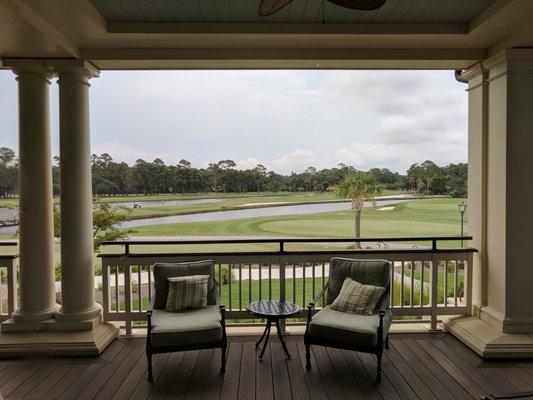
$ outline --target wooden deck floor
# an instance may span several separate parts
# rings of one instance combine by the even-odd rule
[[[0,393],[7,399],[232,399],[422,399],[478,399],[484,394],[533,389],[533,361],[525,362],[484,361],[450,335],[444,334],[391,335],[391,349],[385,352],[382,383],[376,386],[373,382],[375,371],[375,361],[371,355],[313,347],[313,368],[308,372],[304,367],[304,349],[301,335],[288,337],[288,345],[293,357],[286,362],[279,342],[273,339],[262,362],[257,359],[253,337],[231,337],[230,342],[227,370],[224,375],[219,374],[220,352],[215,350],[192,351],[155,356],[154,369],[155,382],[151,385],[146,379],[146,362],[143,339],[117,339],[99,358],[0,360]]]

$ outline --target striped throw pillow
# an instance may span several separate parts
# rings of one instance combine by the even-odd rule
[[[203,308],[207,307],[207,298],[209,275],[191,275],[189,276],[184,276],[167,278],[168,284],[168,295],[165,310],[170,312],[179,311],[192,308]]]
[[[373,315],[377,304],[386,290],[382,287],[370,285],[365,285],[358,282],[349,277],[344,280],[340,293],[331,305],[331,308],[338,311],[362,315]]]

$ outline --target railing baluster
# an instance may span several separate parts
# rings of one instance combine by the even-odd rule
[[[218,266],[218,286],[217,290],[219,291],[219,295],[222,299],[222,283],[223,285],[222,278],[222,264],[217,264]]]
[[[270,262],[268,267],[269,269],[269,300],[272,300],[272,265]],[[280,268],[281,270],[281,266],[280,264]],[[281,276],[280,277],[281,279]]]
[[[138,278],[137,292],[138,302],[138,311],[142,311],[142,265],[139,265],[137,270]]]
[[[414,296],[415,284],[414,286],[415,278],[415,264],[413,260],[411,260],[411,265],[410,269],[411,273],[411,280],[410,299],[410,306],[413,307],[414,305]]]
[[[108,315],[110,311],[110,279],[109,281],[110,267],[109,262],[107,258],[103,258],[102,261],[102,303],[104,317],[104,321]]]
[[[18,305],[18,299],[17,288],[18,290],[17,281],[17,270],[15,260],[11,259],[7,264],[7,276],[8,296],[7,301],[8,299],[8,312],[10,315],[17,309]]]
[[[126,315],[127,316],[131,315],[132,309],[132,300],[131,296],[132,292],[131,271],[131,265],[126,259],[122,264],[123,275],[124,279],[124,290],[125,306],[124,310]],[[126,334],[131,336],[132,330],[132,323],[131,319],[126,319]]]
[[[148,304],[150,304],[152,297],[152,265],[147,265],[148,283]]]
[[[293,263],[292,268],[292,294],[293,302],[296,303],[296,263]]]
[[[242,310],[242,264],[239,263],[238,265],[239,281],[239,310]]]
[[[262,298],[262,270],[264,265],[265,264],[261,263],[259,265],[259,290],[259,300],[263,299]]]
[[[466,254],[466,262],[464,266],[463,275],[463,279],[465,280],[464,284],[464,288],[465,294],[464,292],[467,314],[472,315],[472,279],[473,273],[472,269],[473,257],[473,253],[470,252]]]
[[[115,312],[119,313],[118,312],[120,311],[119,306],[119,266],[117,265],[115,265]]]
[[[424,300],[423,302],[424,296],[425,283],[424,279],[425,261],[421,261],[420,283],[421,287],[420,288],[420,302],[419,304],[421,307],[424,306]]]
[[[404,261],[401,261],[401,290],[400,305],[403,309],[404,305],[404,286],[405,274],[405,270]]]
[[[460,261],[456,260],[454,262],[454,306],[457,307],[458,305],[458,299],[457,301],[458,295],[458,268],[459,262]]]
[[[445,259],[443,263],[444,265],[444,274],[443,272],[444,278],[444,285],[443,283],[444,291],[444,307],[447,307],[448,305],[448,261],[446,260]]]
[[[390,279],[391,283],[391,297],[390,299],[391,307],[394,307],[394,292],[395,294],[394,285],[394,281],[396,269],[396,263],[395,261],[391,261],[391,275]]]
[[[431,329],[436,331],[437,327],[437,322],[438,300],[437,294],[438,286],[438,276],[439,260],[436,253],[432,253],[431,270]]]
[[[308,263],[304,262],[302,266],[303,273],[302,288],[302,304],[305,308],[306,301],[305,299],[306,289],[306,270]]]
[[[315,262],[312,262],[312,298],[315,298],[315,272],[316,266]],[[306,304],[305,301],[303,305],[305,308]]]
[[[229,286],[228,292],[228,296],[229,310],[232,310],[232,268],[233,264],[229,263],[231,264],[228,264],[229,272],[229,278],[228,282]]]
[[[253,301],[252,296],[252,263],[249,263],[249,283],[248,287],[249,286],[248,290],[249,294],[248,299],[248,303],[252,302]]]

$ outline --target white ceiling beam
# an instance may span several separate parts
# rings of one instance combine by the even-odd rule
[[[60,47],[69,53],[72,57],[79,58],[79,49],[77,45],[67,38],[63,33],[41,16],[22,0],[6,0],[0,3],[7,7],[23,21]]]
[[[464,23],[360,23],[356,24],[338,23],[317,24],[313,23],[191,23],[111,22],[107,22],[108,33],[121,34],[211,34],[273,35],[399,35],[468,35],[468,24]]]
[[[263,68],[338,69],[348,68],[356,69],[462,69],[486,58],[486,49],[432,49],[320,48],[305,49],[299,48],[194,48],[157,48],[111,48],[81,48],[81,57],[89,59],[101,69],[237,69],[242,68],[259,69]]]

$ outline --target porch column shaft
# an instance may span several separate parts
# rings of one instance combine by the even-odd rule
[[[95,302],[94,287],[93,227],[92,216],[92,197],[89,110],[89,79],[96,74],[84,67],[75,67],[59,71],[60,125],[60,162],[61,184],[61,229],[62,305],[55,319],[62,321],[81,321],[93,319],[101,314],[101,307]]]
[[[19,95],[19,184],[20,188],[19,211],[20,227],[19,231],[20,265],[19,279],[20,307],[12,315],[14,322],[36,322],[51,319],[56,311],[54,274],[52,169],[49,98],[50,71],[44,68],[16,69]]]

